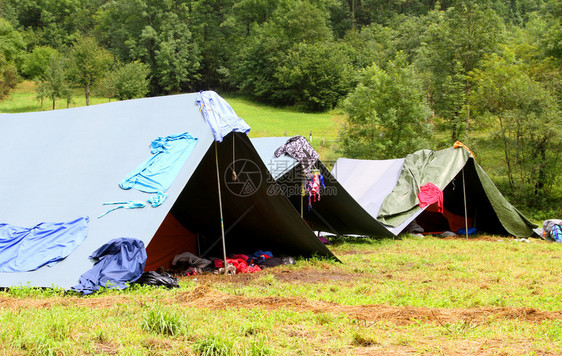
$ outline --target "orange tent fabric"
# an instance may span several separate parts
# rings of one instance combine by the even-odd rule
[[[175,256],[184,252],[189,252],[196,253],[196,235],[187,229],[169,212],[146,249],[147,253],[147,261],[145,267],[145,271],[154,271],[161,267],[169,268],[172,267],[171,262]]]

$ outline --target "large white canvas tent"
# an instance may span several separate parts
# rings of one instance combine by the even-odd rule
[[[23,227],[32,227],[42,222],[70,221],[79,217],[89,217],[87,237],[68,257],[51,267],[44,266],[34,271],[0,273],[0,287],[24,285],[67,288],[76,284],[81,274],[92,267],[91,253],[109,240],[121,237],[141,239],[147,247],[169,213],[184,227],[200,237],[201,250],[221,256],[221,244],[216,243],[221,235],[216,165],[218,161],[226,237],[226,249],[232,253],[256,249],[269,250],[282,254],[335,258],[332,253],[322,244],[284,196],[267,195],[267,190],[274,182],[245,134],[231,133],[222,142],[215,145],[212,133],[196,105],[197,93],[108,103],[92,106],[45,112],[0,115],[0,189],[3,202],[0,206],[0,223]],[[99,218],[108,208],[103,202],[146,200],[147,194],[134,189],[124,190],[117,185],[127,174],[150,155],[150,144],[155,138],[188,132],[199,140],[167,192],[168,199],[158,208],[119,209]],[[228,181],[235,161],[234,166],[240,178],[235,182]]]
[[[479,231],[494,234],[528,237],[534,235],[533,224],[509,203],[474,159],[471,152],[461,146],[457,148],[450,148],[438,151],[422,150],[413,153],[402,159],[378,160],[338,159],[332,170],[333,174],[348,191],[370,214],[381,222],[391,231],[396,234],[403,232],[410,223],[414,220],[428,232],[447,230],[457,232],[457,227],[474,227]],[[418,195],[421,187],[431,182],[442,191],[444,200],[444,213],[435,213],[434,204],[420,209]]]
[[[315,230],[341,235],[366,235],[381,238],[395,238],[396,236],[368,213],[347,191],[330,172],[319,159],[314,166],[323,176],[325,187],[321,190],[320,199],[314,202],[308,207],[308,198],[302,195],[304,176],[302,168],[298,161],[289,155],[283,155],[276,157],[273,152],[288,141],[288,137],[265,137],[263,138],[252,138],[252,142],[266,166],[277,183],[280,190],[271,193],[284,195],[289,199],[295,208],[311,226]]]

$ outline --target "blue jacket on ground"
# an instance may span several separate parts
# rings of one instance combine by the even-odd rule
[[[96,291],[101,287],[124,289],[128,287],[128,283],[132,283],[141,277],[143,273],[147,258],[146,250],[142,241],[137,239],[122,237],[124,238],[113,239],[96,250],[90,257],[97,260],[93,267],[82,275],[79,280],[79,284],[70,289],[85,294],[90,294]]]

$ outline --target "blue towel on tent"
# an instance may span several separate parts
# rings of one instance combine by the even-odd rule
[[[147,258],[146,250],[142,241],[137,239],[123,237],[123,238],[114,239],[105,244],[92,253],[90,257],[97,260],[92,268],[83,274],[79,280],[79,284],[70,289],[87,295],[95,292],[101,287],[115,288],[122,289],[127,288],[129,283],[133,282],[140,278],[143,273]]]
[[[75,220],[67,222],[43,222],[31,228],[21,227],[0,223],[0,272],[25,272],[35,270],[45,265],[51,266],[62,260],[72,253],[84,240],[87,237],[89,217],[81,217]]]
[[[201,91],[196,102],[200,109],[207,123],[210,127],[214,135],[215,141],[222,142],[224,136],[233,131],[244,133],[248,133],[251,128],[243,119],[239,118],[230,105],[214,91]]]
[[[152,142],[151,149],[153,156],[140,164],[119,183],[120,187],[124,189],[129,189],[134,188],[144,192],[151,193],[163,192],[167,190],[173,182],[183,166],[185,162],[197,144],[198,139],[185,132],[185,133],[158,138]]]

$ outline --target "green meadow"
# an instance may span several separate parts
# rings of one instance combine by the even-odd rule
[[[204,275],[180,278],[180,289],[171,289],[133,286],[123,291],[104,290],[91,296],[81,297],[55,289],[18,288],[0,292],[0,354],[7,355],[390,355],[398,354],[549,355],[562,354],[562,267],[560,246],[533,239],[529,243],[510,238],[494,237],[443,239],[429,236],[424,238],[406,237],[401,240],[365,240],[343,239],[335,241],[331,248],[342,263],[315,259],[299,260],[295,265],[277,267],[256,273],[230,276]]]
[[[332,241],[331,249],[341,262],[300,258],[295,265],[272,268],[255,273],[229,276],[203,275],[179,278],[180,288],[168,289],[134,285],[122,291],[106,289],[85,298],[57,288],[40,289],[25,287],[0,291],[0,355],[413,355],[561,355],[562,349],[562,245],[536,239],[520,240],[508,237],[488,236],[443,239],[431,236],[421,238],[408,235],[399,240],[339,238]],[[320,114],[303,114],[290,109],[271,108],[239,97],[224,95],[237,113],[252,126],[250,137],[312,135],[313,144],[328,161],[336,157],[334,147],[344,116],[337,111]],[[42,110],[31,83],[23,82],[10,98],[0,103],[0,113],[11,113]],[[71,107],[85,105],[78,89]],[[108,102],[103,98],[92,98],[92,104]],[[57,102],[57,109],[66,108],[66,102]],[[52,104],[44,101],[43,110],[50,110]]]

